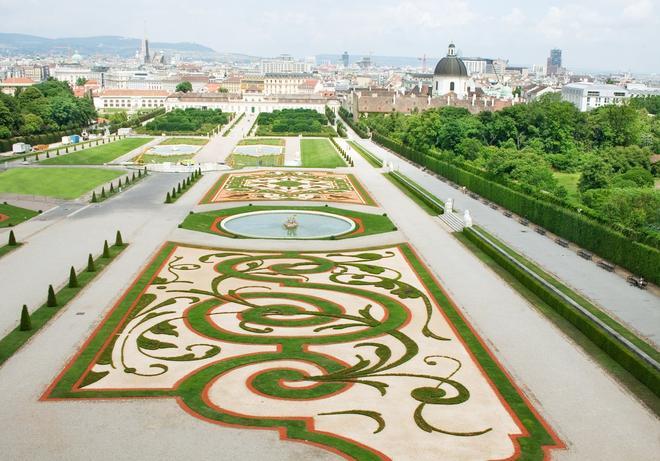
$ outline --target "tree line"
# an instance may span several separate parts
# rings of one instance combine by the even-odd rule
[[[550,94],[528,104],[520,104],[495,112],[484,111],[475,116],[463,108],[445,107],[412,114],[371,114],[359,120],[372,130],[388,137],[415,151],[423,152],[437,159],[480,172],[494,180],[516,184],[520,190],[567,205],[605,221],[646,233],[660,235],[660,192],[654,189],[655,178],[660,175],[658,164],[651,164],[651,154],[660,151],[660,123],[650,111],[660,102],[660,97],[637,98],[622,106],[606,106],[584,113],[568,102],[563,102],[558,94]],[[561,176],[573,176],[578,183],[571,186],[561,181]]]
[[[88,97],[80,98],[75,97],[67,82],[58,81],[51,78],[45,81],[23,89],[18,89],[14,95],[0,93],[0,140],[12,137],[39,134],[79,127],[87,126],[96,119],[97,115],[92,99]]]

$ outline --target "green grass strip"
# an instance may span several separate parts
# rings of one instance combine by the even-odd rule
[[[19,207],[15,206],[5,203],[0,203],[0,215],[4,215],[10,218],[0,222],[0,228],[8,227],[12,227],[30,219],[39,214],[38,212],[32,210]]]
[[[142,137],[139,138],[127,138],[111,143],[78,151],[68,154],[49,158],[40,162],[41,164],[50,165],[98,165],[108,163],[125,154],[133,150],[142,146],[154,138]]]
[[[383,165],[383,161],[357,143],[353,141],[347,141],[351,147],[357,151],[370,165],[376,168],[381,168]]]
[[[473,231],[466,229],[463,233],[477,246],[495,260],[530,290],[572,324],[613,359],[660,397],[660,372],[617,340],[595,322],[559,296],[553,292],[506,258]],[[528,261],[523,263],[524,258],[494,239],[494,243],[503,248],[506,254],[518,261],[537,275],[568,296],[602,322],[632,343],[654,360],[658,361],[659,353],[654,348],[585,299],[563,285],[556,279],[547,274],[541,275],[542,270]],[[484,233],[486,237],[491,238]]]
[[[85,270],[77,275],[78,287],[74,288],[70,288],[66,285],[56,293],[56,297],[58,304],[56,307],[48,307],[45,303],[30,314],[32,328],[27,331],[22,331],[17,327],[0,340],[0,366],[15,353],[33,336],[53,318],[58,312],[66,307],[70,301],[74,299],[80,291],[84,289],[106,267],[126,248],[126,244],[120,247],[114,246],[109,247],[110,258],[97,257],[95,261],[95,272],[88,272]],[[20,317],[20,306],[16,306],[16,314],[17,322]],[[44,287],[44,294],[46,294],[46,287]]]
[[[16,245],[5,245],[0,247],[0,257],[1,257],[20,247],[23,243],[19,242],[18,241]]]
[[[598,346],[579,329],[531,290],[517,278],[511,272],[492,257],[463,233],[454,233],[453,235],[476,256],[522,296],[542,314],[546,317],[596,362],[610,373],[616,379],[649,407],[655,414],[660,415],[660,400],[647,386],[642,383]]]
[[[408,197],[412,200],[429,215],[436,216],[443,213],[443,209],[438,207],[435,203],[428,199],[429,196],[433,196],[420,186],[399,173],[396,174],[392,173],[385,173],[382,175],[398,188]],[[400,179],[403,177],[412,183],[422,191],[428,193],[428,196],[413,188],[407,183]]]

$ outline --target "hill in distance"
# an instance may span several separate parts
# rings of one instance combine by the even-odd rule
[[[141,39],[116,36],[76,37],[51,39],[32,35],[9,33],[0,33],[0,54],[9,55],[69,55],[76,51],[85,56],[102,55],[128,57],[133,56],[140,47]],[[164,42],[150,42],[151,52],[162,51],[173,53],[192,54],[200,56],[210,56],[216,54],[213,49],[200,44],[187,42],[170,43]]]

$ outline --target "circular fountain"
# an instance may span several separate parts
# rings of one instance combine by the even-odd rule
[[[228,233],[250,238],[291,239],[320,239],[343,235],[355,229],[356,223],[350,219],[342,216],[323,212],[299,210],[269,210],[243,213],[224,219],[220,224],[221,228]]]

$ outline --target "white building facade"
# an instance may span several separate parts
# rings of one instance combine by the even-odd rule
[[[620,105],[630,97],[628,90],[625,88],[610,84],[602,84],[587,82],[566,84],[561,91],[562,100],[570,102],[583,112],[607,105],[613,104]]]

